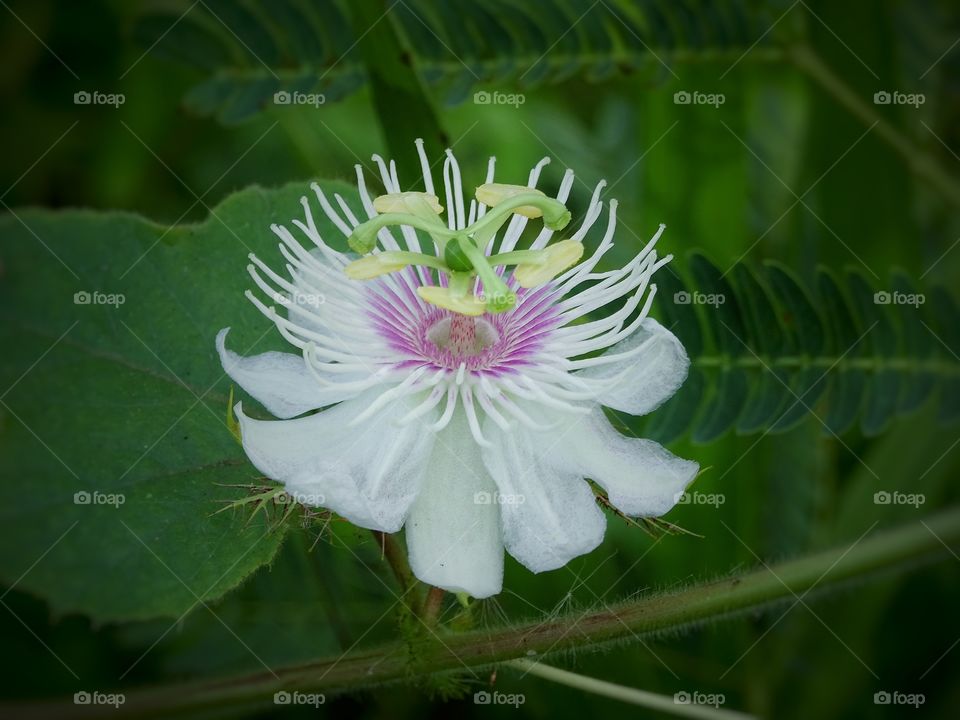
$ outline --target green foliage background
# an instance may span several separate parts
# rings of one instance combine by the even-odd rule
[[[680,334],[695,360],[691,379],[670,405],[641,423],[622,416],[623,430],[661,439],[707,468],[694,489],[725,496],[722,506],[678,506],[666,519],[696,534],[653,537],[611,515],[604,545],[561,570],[535,577],[509,559],[504,594],[475,608],[478,626],[546,617],[714,577],[860,538],[956,504],[960,248],[959,17],[949,2],[574,1],[376,2],[64,2],[12,2],[0,10],[3,176],[0,227],[0,558],[3,698],[17,700],[255,671],[299,663],[402,635],[392,578],[372,536],[323,515],[215,511],[259,481],[225,425],[229,393],[212,346],[217,329],[232,324],[236,347],[280,348],[281,342],[243,298],[247,251],[273,258],[271,224],[299,215],[298,199],[313,179],[352,185],[354,163],[373,168],[372,153],[398,158],[401,180],[418,176],[411,140],[423,135],[435,156],[453,145],[469,186],[481,181],[489,154],[497,155],[497,178],[520,183],[540,157],[552,155],[543,185],[555,189],[566,166],[578,172],[571,204],[575,219],[601,177],[621,204],[616,263],[630,257],[662,221],[669,225],[660,246],[676,256],[654,312]],[[668,695],[682,690],[725,693],[727,706],[769,717],[949,717],[956,706],[958,560],[945,553],[943,561],[849,586],[842,592],[643,643],[625,641],[600,654],[567,654],[554,661],[588,675]],[[510,713],[552,718],[593,712],[633,717],[638,710],[501,668],[495,688],[527,696],[521,711],[474,706],[468,694],[488,685],[488,671],[329,698],[323,711],[353,717]],[[920,710],[875,706],[872,694],[881,690],[925,693]],[[72,494],[83,489],[126,493],[121,508],[76,506]],[[327,96],[319,108],[273,105],[273,92],[298,89]],[[95,289],[127,296],[122,308],[76,306],[72,294]],[[717,310],[672,302],[683,288],[729,297]],[[924,292],[924,306],[876,306],[874,291]],[[74,105],[79,90],[125,93],[122,107]],[[880,490],[925,494],[921,508],[874,504]],[[873,104],[874,92],[924,93],[920,107]],[[674,104],[678,91],[724,94],[720,107]],[[525,94],[522,106],[475,104],[476,91]]]

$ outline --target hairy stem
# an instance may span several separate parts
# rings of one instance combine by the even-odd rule
[[[474,670],[522,657],[544,656],[576,647],[581,650],[597,648],[605,644],[675,631],[786,601],[793,601],[811,591],[826,591],[845,581],[864,578],[878,572],[909,568],[926,559],[949,557],[950,547],[960,544],[960,506],[892,530],[871,533],[851,546],[828,549],[716,581],[698,584],[684,589],[516,626],[445,634],[442,642],[420,644],[414,665],[403,642],[348,653],[295,666],[225,678],[127,691],[125,703],[109,713],[111,717],[161,717],[235,707],[271,707],[272,694],[282,689],[333,693],[440,672]],[[73,704],[71,697],[57,702],[0,705],[0,715],[15,717],[91,717],[103,712],[101,707]]]

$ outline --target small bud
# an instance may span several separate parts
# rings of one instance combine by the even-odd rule
[[[344,273],[353,280],[366,280],[397,271],[407,266],[408,262],[399,262],[391,259],[389,253],[379,253],[366,256],[350,263],[344,269]]]
[[[475,194],[476,199],[487,206],[494,207],[500,203],[514,196],[525,194],[536,194],[546,197],[542,192],[536,189],[524,186],[498,183],[488,183],[477,187]],[[543,214],[541,209],[532,205],[525,205],[514,209],[514,213],[530,218],[540,218]]]
[[[469,316],[480,316],[486,312],[486,303],[471,293],[460,295],[453,294],[449,288],[438,286],[422,286],[417,289],[418,295],[426,302],[457,313]]]
[[[443,208],[439,203],[438,197],[432,194],[416,192],[402,192],[382,195],[375,198],[373,202],[373,207],[377,213],[404,213],[420,215],[426,207],[434,214],[439,214],[443,213]]]
[[[584,248],[582,243],[568,239],[549,245],[540,252],[546,257],[545,261],[540,263],[518,264],[514,272],[514,276],[522,288],[530,288],[536,287],[544,284],[575,264],[583,256]]]

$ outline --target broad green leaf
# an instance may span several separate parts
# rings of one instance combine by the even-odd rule
[[[0,259],[5,271],[0,283],[0,341],[5,349],[0,362],[0,519],[11,542],[0,544],[0,580],[46,599],[55,613],[87,613],[98,622],[180,616],[201,602],[221,596],[274,556],[284,532],[273,529],[280,512],[272,507],[269,516],[236,510],[215,514],[228,502],[249,496],[248,489],[228,486],[262,482],[225,425],[230,384],[223,374],[213,344],[218,329],[231,325],[230,346],[245,354],[285,347],[274,329],[242,296],[251,283],[245,272],[248,251],[275,260],[277,241],[268,224],[298,216],[305,184],[297,183],[277,190],[249,189],[231,196],[201,224],[168,228],[126,213],[19,211],[0,220]],[[332,237],[333,230],[318,211],[317,224]],[[356,198],[349,188],[336,187],[348,198]]]

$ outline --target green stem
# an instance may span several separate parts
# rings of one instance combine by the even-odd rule
[[[401,263],[408,265],[415,265],[429,267],[439,270],[446,273],[450,273],[450,269],[438,256],[408,251],[385,251],[378,255],[383,261]]]
[[[745,713],[704,705],[678,703],[674,697],[665,696],[608,682],[568,671],[541,663],[521,658],[504,663],[528,674],[535,675],[559,684],[657,711],[689,718],[701,718],[705,720],[749,720],[754,717]]]
[[[446,240],[455,235],[456,231],[449,230],[439,219],[434,222],[409,213],[382,213],[355,227],[348,239],[348,244],[354,251],[364,255],[369,252],[376,246],[377,234],[381,228],[393,225],[405,225],[419,229],[429,234],[442,247]]]
[[[480,249],[476,247],[470,239],[466,239],[460,243],[464,253],[471,262],[475,270],[483,282],[483,292],[487,300],[488,309],[492,312],[501,312],[511,309],[515,304],[515,295],[507,286],[503,280],[493,269],[490,265],[487,256]]]
[[[110,713],[110,717],[160,717],[234,707],[269,707],[273,693],[281,689],[333,693],[440,672],[487,667],[518,658],[599,648],[611,642],[632,640],[698,626],[710,621],[767,608],[777,603],[792,602],[811,590],[826,591],[846,581],[862,579],[878,572],[910,568],[927,559],[949,557],[947,548],[960,544],[960,506],[901,527],[869,535],[851,546],[833,548],[723,579],[582,612],[510,627],[445,634],[442,642],[419,645],[416,663],[412,664],[405,642],[398,642],[293,666],[225,678],[172,684],[126,692],[126,702]],[[0,704],[0,715],[15,717],[93,717],[103,714],[103,708],[73,704],[71,697],[55,702]],[[569,632],[574,623],[578,632]]]
[[[474,236],[483,232],[487,228],[492,225],[497,228],[518,208],[526,206],[532,206],[538,208],[542,212],[544,225],[553,230],[562,230],[568,223],[570,219],[570,213],[562,203],[541,193],[531,192],[525,192],[508,198],[488,209],[486,213],[472,225],[464,229],[464,233]],[[488,240],[490,236],[484,235],[484,240]]]
[[[412,589],[417,581],[409,565],[406,551],[399,539],[398,535],[385,533],[378,531],[371,531],[398,582],[403,598],[410,594],[408,606],[416,607],[419,603],[417,597],[413,596]]]

